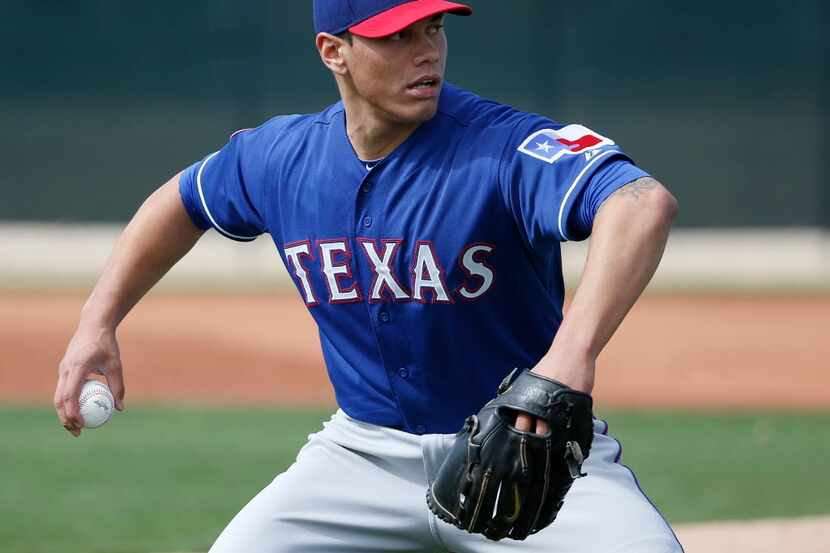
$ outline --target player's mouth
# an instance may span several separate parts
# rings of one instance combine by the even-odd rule
[[[441,78],[437,75],[425,75],[407,86],[407,91],[409,95],[419,98],[433,98],[439,94],[441,83]]]

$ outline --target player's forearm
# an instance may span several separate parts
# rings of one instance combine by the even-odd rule
[[[180,259],[193,247],[203,232],[193,224],[182,203],[178,189],[178,175],[153,193],[138,210],[119,238],[101,276],[82,311],[81,324],[88,324],[103,328],[114,329],[141,298]]]
[[[583,370],[590,373],[578,378],[575,374],[569,375],[583,383],[582,388],[592,386],[594,362],[653,275],[662,256],[672,222],[678,210],[677,203],[671,194],[654,179],[645,178],[626,185],[609,198],[600,209],[595,219],[587,262],[574,298],[549,352],[537,370],[544,373],[555,373],[563,370],[562,364],[576,365],[575,371]]]

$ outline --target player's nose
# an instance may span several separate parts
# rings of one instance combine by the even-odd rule
[[[415,56],[414,60],[416,65],[420,65],[425,63],[434,64],[438,63],[441,58],[441,51],[437,39],[433,36],[422,34],[415,45]]]

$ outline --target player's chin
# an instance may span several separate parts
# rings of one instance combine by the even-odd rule
[[[420,100],[416,102],[409,102],[398,111],[398,116],[402,122],[419,124],[431,120],[437,112],[438,106],[437,98],[435,101],[429,100]]]

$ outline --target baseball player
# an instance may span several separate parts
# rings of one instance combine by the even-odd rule
[[[590,418],[590,400],[597,356],[649,281],[661,257],[677,206],[669,191],[633,163],[612,139],[580,124],[563,124],[479,97],[444,81],[448,45],[443,25],[446,14],[470,15],[470,7],[441,0],[314,0],[316,46],[324,66],[333,74],[342,100],[316,114],[275,117],[257,128],[236,133],[224,147],[191,165],[150,195],[126,228],[87,303],[60,366],[54,405],[63,424],[76,437],[81,431],[76,395],[88,372],[104,372],[122,410],[124,387],[115,329],[132,307],[209,228],[242,243],[268,233],[318,327],[323,354],[339,408],[321,431],[311,435],[292,466],[264,488],[229,524],[211,548],[212,553],[341,552],[472,552],[665,553],[682,551],[670,527],[640,489],[632,472],[620,464],[621,448],[603,421]],[[592,238],[586,268],[568,313],[564,314],[560,242]],[[506,433],[516,440],[486,444]]]

